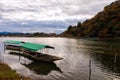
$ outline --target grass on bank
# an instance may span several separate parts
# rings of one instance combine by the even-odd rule
[[[1,62],[0,63],[0,80],[32,80],[30,78],[19,76],[21,75],[17,74],[15,70],[11,70],[11,68],[7,65]]]

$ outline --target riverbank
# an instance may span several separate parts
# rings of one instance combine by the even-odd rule
[[[16,73],[16,71],[11,69],[9,66],[2,62],[0,62],[0,80],[32,80],[30,78],[21,76],[20,74]]]

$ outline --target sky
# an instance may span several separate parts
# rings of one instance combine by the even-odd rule
[[[0,0],[0,32],[4,31],[11,32],[20,32],[27,33],[27,32],[31,33],[35,32],[56,33],[60,33],[66,30],[69,25],[76,25],[78,21],[80,21],[82,22],[86,20],[91,18],[99,12],[103,10],[105,6],[110,4],[111,3],[115,1],[116,0]]]

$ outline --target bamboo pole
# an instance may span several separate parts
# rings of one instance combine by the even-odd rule
[[[89,80],[91,80],[91,60],[89,60]]]
[[[117,53],[115,53],[114,62],[115,63],[116,63],[117,57]]]

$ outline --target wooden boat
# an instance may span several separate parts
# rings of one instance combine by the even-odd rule
[[[25,43],[20,42],[19,46],[17,42],[17,46],[14,41],[7,41],[5,43],[5,49],[9,50],[13,50],[21,52],[19,54],[25,55],[26,56],[33,60],[38,61],[49,62],[58,61],[56,60],[61,60],[62,58],[50,55],[41,53],[36,51],[39,50],[40,50],[44,48],[49,48],[53,49],[55,48],[47,45],[39,44],[30,43],[26,42],[28,43],[23,42]],[[14,45],[13,43],[14,42]]]

